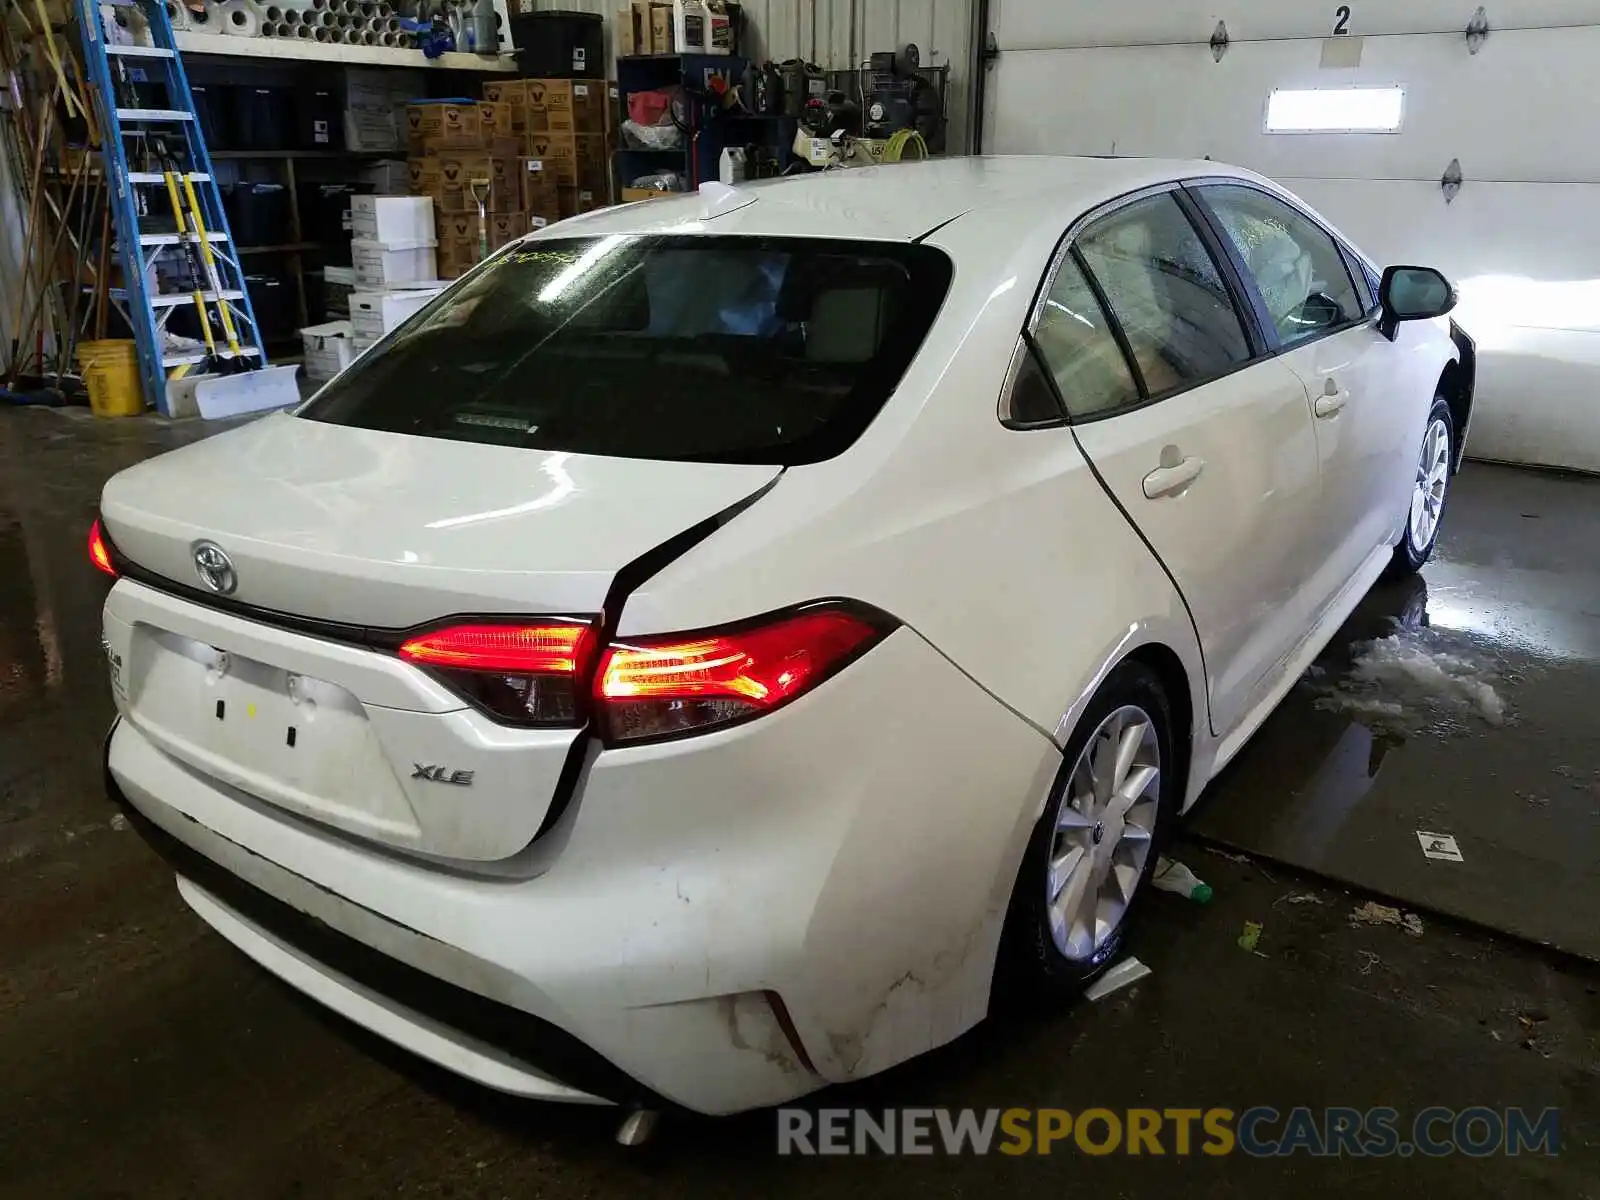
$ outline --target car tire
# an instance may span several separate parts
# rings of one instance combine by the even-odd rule
[[[1025,1004],[1059,1002],[1075,996],[1118,958],[1130,925],[1147,893],[1159,854],[1174,825],[1182,793],[1173,740],[1170,704],[1157,674],[1139,661],[1125,661],[1108,676],[1087,706],[1065,750],[1062,767],[1027,848],[1014,886],[1003,935],[995,988],[1001,1000]],[[1137,713],[1148,719],[1158,773],[1153,794],[1129,811],[1129,822],[1151,816],[1150,838],[1135,874],[1123,871],[1126,861],[1112,868],[1132,883],[1119,919],[1101,940],[1095,940],[1089,953],[1067,953],[1062,944],[1060,914],[1052,912],[1053,865],[1067,856],[1065,839],[1080,831],[1061,829],[1071,807],[1085,760],[1092,762],[1091,743],[1105,737],[1108,723],[1119,714]],[[1097,853],[1104,840],[1095,828],[1090,831],[1091,854]]]
[[[1436,546],[1455,465],[1456,434],[1452,412],[1444,397],[1436,397],[1428,418],[1408,499],[1405,524],[1386,573],[1388,579],[1397,579],[1416,573],[1430,560]]]

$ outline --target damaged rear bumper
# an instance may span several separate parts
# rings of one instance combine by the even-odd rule
[[[829,1084],[869,1075],[955,1038],[986,1014],[995,951],[1017,863],[1060,760],[1055,745],[972,683],[911,631],[903,629],[818,691],[758,721],[704,737],[592,754],[567,814],[531,848],[525,875],[496,877],[441,869],[328,831],[185,768],[124,720],[107,741],[107,783],[145,837],[175,865],[185,899],[226,938],[292,985],[381,1036],[488,1086],[521,1095],[725,1113],[784,1102]]]

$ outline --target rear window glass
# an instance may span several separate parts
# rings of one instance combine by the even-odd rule
[[[745,237],[614,235],[543,240],[517,247],[433,302],[389,341],[342,374],[299,414],[313,420],[430,437],[636,458],[793,464],[820,461],[845,449],[879,412],[922,343],[948,288],[952,267],[943,253],[921,245]]]

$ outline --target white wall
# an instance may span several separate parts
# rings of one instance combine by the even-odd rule
[[[872,51],[897,49],[909,41],[918,44],[923,64],[952,66],[947,111],[950,120],[948,144],[953,148],[964,146],[967,63],[970,35],[970,0],[746,0],[744,6],[751,45],[746,47],[746,56],[755,60],[804,57],[827,69],[849,69]],[[615,12],[623,6],[621,0],[535,0],[538,8],[600,12],[604,17],[607,59],[614,53],[613,28]]]
[[[1463,291],[1459,320],[1480,342],[1479,408],[1471,448],[1478,456],[1600,471],[1600,243],[1589,234],[1600,202],[1600,93],[1593,83],[1600,58],[1600,0],[1533,0],[1487,5],[1494,31],[1476,56],[1463,35],[1477,0],[1350,0],[1349,38],[1331,40],[1337,4],[1324,0],[1119,0],[1116,4],[1038,0],[994,0],[993,27],[1002,54],[986,83],[986,148],[1011,153],[1079,153],[1214,158],[1258,169],[1298,191],[1379,260],[1432,262],[1454,277]],[[1405,127],[1395,135],[1269,135],[1264,132],[1265,101],[1273,88],[1396,84],[1406,87]],[[1461,161],[1466,187],[1447,205],[1438,181],[1453,158]],[[1219,64],[1207,44],[1219,19],[1225,22],[1232,42]],[[1356,66],[1323,66],[1329,49]]]

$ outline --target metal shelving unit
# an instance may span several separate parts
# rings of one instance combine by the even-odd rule
[[[290,38],[247,37],[191,31],[177,31],[175,38],[178,49],[185,54],[191,54],[359,66],[381,66],[498,73],[515,73],[515,55],[507,54],[491,57],[468,53],[451,52],[429,60],[420,50],[393,47],[355,46]]]

